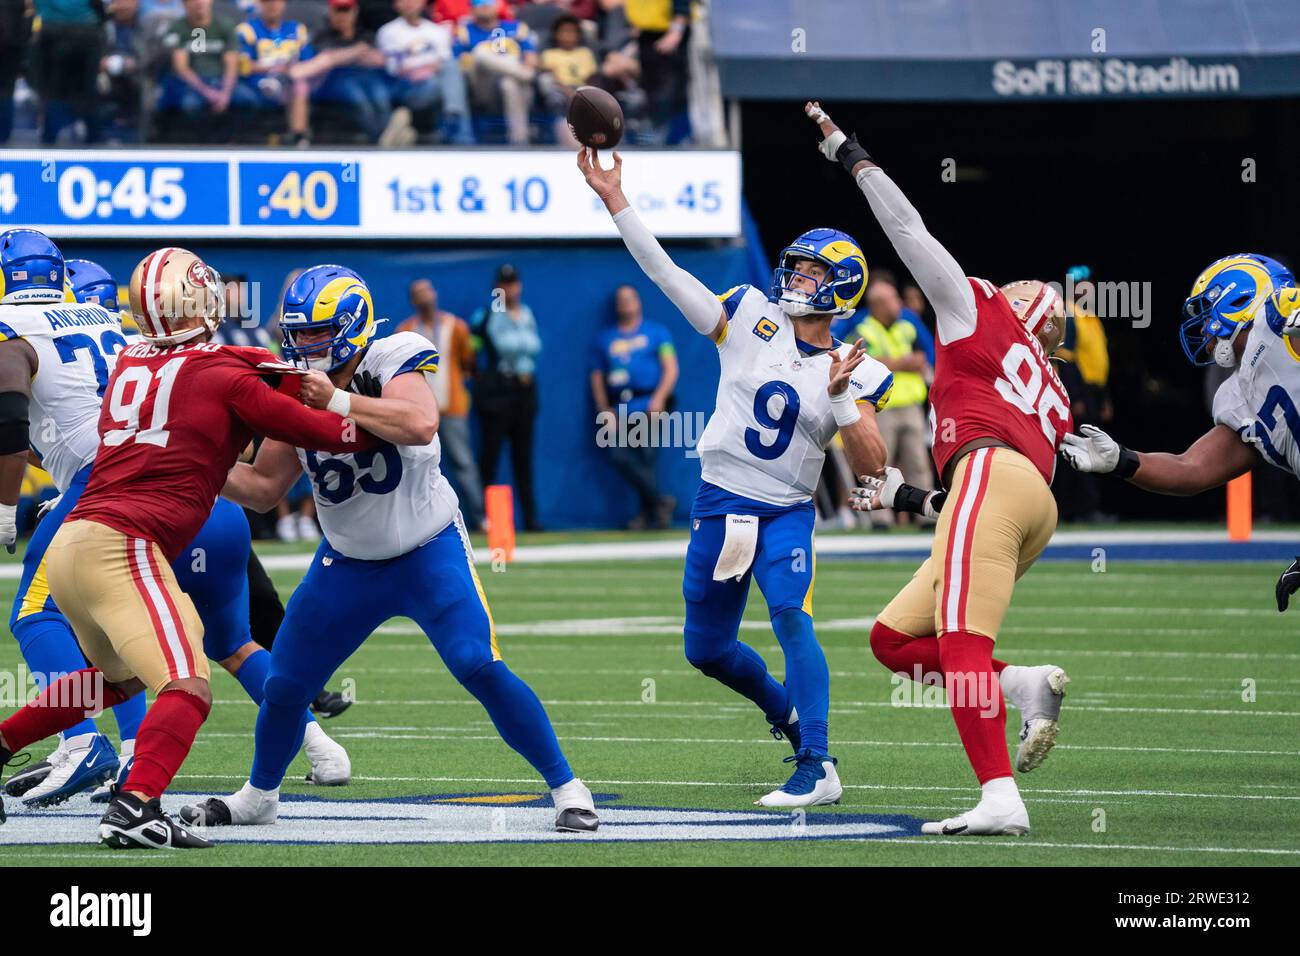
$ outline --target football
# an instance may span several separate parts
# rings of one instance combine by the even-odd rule
[[[624,115],[621,107],[613,95],[597,87],[583,86],[576,90],[568,106],[567,121],[572,134],[582,145],[597,149],[608,149],[617,145],[622,138],[624,127]]]

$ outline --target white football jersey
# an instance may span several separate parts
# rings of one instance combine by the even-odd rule
[[[1300,476],[1300,412],[1296,409],[1300,398],[1300,344],[1276,332],[1263,320],[1256,320],[1248,331],[1247,343],[1240,365],[1216,392],[1213,403],[1213,417],[1216,424],[1223,424],[1238,432],[1243,441],[1256,446],[1263,457],[1272,464]]]
[[[126,345],[119,316],[96,305],[59,302],[0,305],[0,341],[23,338],[34,349],[39,366],[31,384],[29,442],[61,493],[66,489],[78,471],[94,459],[99,444],[98,421],[103,394],[121,348]]]
[[[799,504],[812,498],[822,470],[826,447],[838,431],[827,390],[831,360],[828,352],[804,354],[795,338],[793,323],[780,307],[752,286],[741,285],[720,296],[728,317],[725,335],[718,345],[721,369],[716,406],[698,446],[704,480],[734,494],[775,505]],[[876,409],[884,406],[894,381],[890,370],[868,355],[852,374],[849,387],[857,401],[869,401]],[[852,345],[842,344],[839,351],[845,355]]]
[[[312,482],[318,517],[330,546],[348,557],[366,560],[390,559],[409,552],[428,541],[450,524],[458,513],[458,499],[440,469],[440,443],[437,435],[425,446],[384,445],[373,451],[337,455],[298,449],[298,455]],[[373,342],[364,353],[353,379],[368,373],[384,384],[399,374],[416,372],[428,375],[436,372],[439,354],[430,342],[413,332],[399,332]]]

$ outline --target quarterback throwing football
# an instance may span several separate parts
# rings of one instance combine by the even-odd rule
[[[621,157],[615,152],[613,169],[604,171],[587,150],[579,150],[578,166],[610,213],[634,259],[697,331],[716,343],[722,368],[715,408],[699,444],[703,480],[692,510],[692,528],[684,575],[686,657],[693,666],[759,705],[775,734],[791,741],[796,768],[788,783],[758,800],[761,805],[792,807],[835,803],[843,792],[828,747],[829,671],[812,625],[814,495],[827,446],[838,433],[856,474],[879,474],[887,452],[875,421],[875,411],[886,403],[894,378],[883,365],[867,356],[860,341],[851,347],[831,338],[831,319],[851,313],[864,292],[868,271],[860,247],[844,232],[826,228],[809,230],[784,249],[767,292],[743,284],[718,297],[674,263],[632,209],[621,189]],[[753,577],[763,592],[786,663],[786,682],[776,682],[756,651],[738,640],[738,630]]]

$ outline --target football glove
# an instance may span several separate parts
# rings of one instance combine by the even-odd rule
[[[46,500],[41,503],[37,512],[37,520],[38,522],[57,506],[61,500],[62,496],[61,494]]]
[[[0,545],[3,545],[10,554],[14,554],[17,537],[16,514],[16,505],[0,504]]]
[[[860,476],[863,485],[850,491],[850,505],[854,510],[865,511],[892,509],[912,512],[936,520],[947,493],[919,489],[904,482],[902,474],[897,468],[886,467],[884,477]]]
[[[892,509],[897,491],[903,484],[903,477],[901,471],[892,467],[886,467],[884,478],[866,475],[860,476],[862,486],[850,490],[850,505],[854,510],[865,511]]]
[[[356,374],[352,381],[352,389],[356,394],[367,397],[377,398],[382,397],[383,385],[377,376],[367,371],[363,371]]]
[[[1279,612],[1285,612],[1288,608],[1290,596],[1300,587],[1300,555],[1281,574],[1276,584],[1275,595]]]
[[[1106,433],[1092,425],[1083,425],[1080,429],[1082,436],[1069,433],[1064,435],[1060,453],[1076,471],[1092,473],[1108,474],[1116,470],[1119,464],[1121,455],[1121,446]]]

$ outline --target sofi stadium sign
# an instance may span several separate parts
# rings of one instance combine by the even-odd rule
[[[38,228],[57,238],[228,238],[251,239],[322,238],[418,240],[457,239],[586,239],[618,236],[610,217],[586,185],[569,150],[357,151],[278,152],[274,151],[130,150],[45,151],[0,150],[0,223]],[[738,152],[722,150],[630,150],[624,154],[628,197],[655,234],[670,237],[733,237],[740,234],[740,161]]]
[[[1242,87],[1238,66],[1232,62],[1216,62],[1194,63],[1182,57],[1175,57],[1163,62],[1141,61],[1116,58],[1042,59],[1026,64],[1002,59],[992,65],[992,88],[997,95],[1005,97],[1116,96],[1128,97],[1154,95],[1236,95]]]

